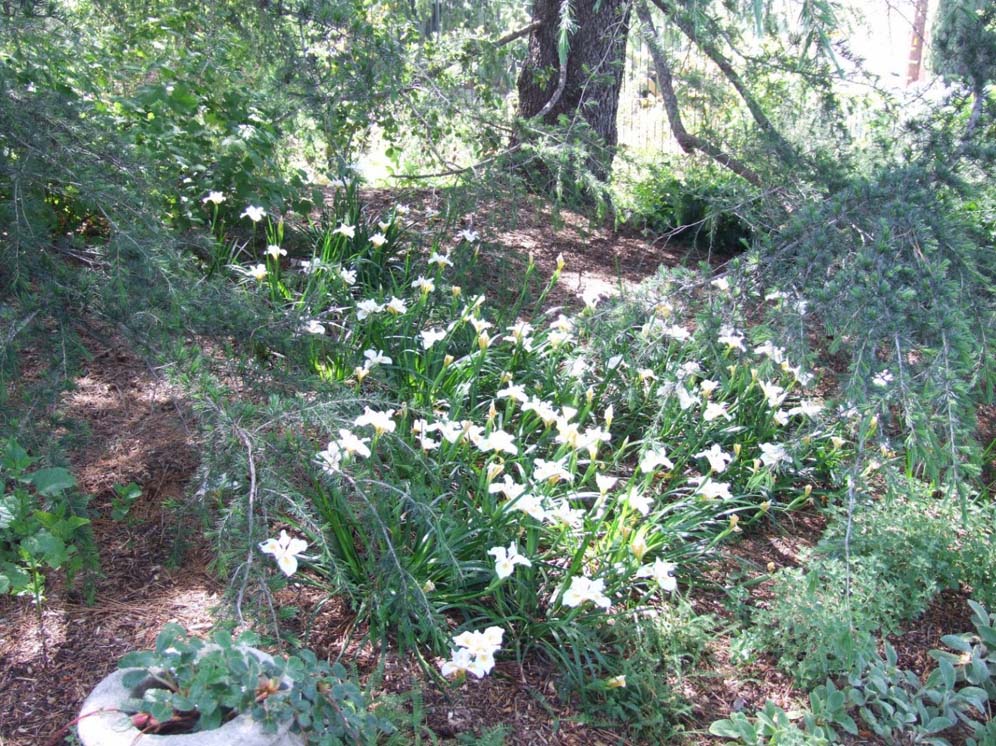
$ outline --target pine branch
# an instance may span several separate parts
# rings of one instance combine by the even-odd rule
[[[730,62],[716,45],[699,33],[695,27],[672,0],[651,0],[678,28],[697,47],[716,65],[743,100],[759,129],[774,147],[775,151],[786,165],[793,165],[801,160],[799,153],[777,129],[767,116],[764,110]]]
[[[699,151],[755,186],[763,188],[763,181],[757,173],[744,163],[703,138],[688,132],[684,125],[677,96],[674,88],[672,71],[664,53],[657,30],[654,25],[646,4],[642,0],[636,4],[637,15],[642,25],[643,34],[651,53],[672,132],[683,151],[690,154]]]

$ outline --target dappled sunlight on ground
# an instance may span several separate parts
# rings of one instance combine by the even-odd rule
[[[100,574],[94,581],[94,604],[85,605],[81,587],[68,592],[57,578],[52,583],[43,606],[43,622],[41,628],[30,600],[0,597],[0,732],[4,746],[26,746],[44,743],[75,716],[78,706],[95,684],[113,669],[126,651],[150,647],[163,624],[172,621],[205,633],[216,621],[214,610],[222,604],[218,583],[205,569],[207,559],[196,532],[179,532],[162,506],[163,501],[182,497],[197,460],[179,393],[162,381],[115,334],[79,329],[92,358],[60,404],[61,414],[86,424],[90,436],[73,456],[73,469],[82,490],[93,496],[90,504],[94,534],[100,557]],[[113,485],[136,482],[143,490],[124,522],[109,519]],[[172,568],[178,532],[189,545],[182,567]]]

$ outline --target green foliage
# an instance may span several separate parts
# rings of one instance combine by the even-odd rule
[[[24,283],[36,273],[53,234],[68,252],[90,261],[147,251],[147,240],[165,241],[165,228],[209,224],[216,235],[235,224],[246,205],[261,205],[272,211],[309,213],[318,198],[306,185],[318,174],[334,177],[347,170],[356,142],[376,119],[387,133],[395,128],[390,100],[404,80],[399,53],[404,47],[386,18],[351,0],[316,5],[306,2],[257,7],[236,2],[205,3],[181,2],[53,3],[49,14],[11,12],[0,33],[0,214],[11,227],[4,282]],[[219,201],[204,203],[214,193]]]
[[[42,106],[41,131],[79,132],[86,140],[77,144],[63,136],[56,139],[63,156],[78,149],[84,160],[71,165],[53,160],[51,178],[90,166],[95,157],[111,167],[109,187],[136,178],[134,173],[113,174],[113,166],[129,168],[115,157],[125,156],[146,184],[144,210],[161,210],[181,225],[204,221],[201,199],[212,189],[228,195],[233,211],[248,202],[305,209],[308,203],[288,199],[304,192],[302,174],[286,169],[280,147],[286,135],[280,125],[284,111],[272,94],[276,82],[254,44],[259,40],[247,34],[222,4],[157,3],[156,13],[124,3],[113,9],[99,4],[82,3],[58,9],[66,24],[30,19],[15,21],[14,36],[5,46],[4,69],[11,77],[1,106],[11,107],[24,100]],[[100,198],[103,184],[72,180],[72,187],[54,191],[55,205],[79,222],[117,222],[115,202]],[[25,141],[14,128],[10,142],[14,163],[24,166]],[[17,124],[28,113],[10,109],[8,114]],[[98,141],[108,152],[84,150]],[[16,43],[18,34],[31,39],[32,44]],[[67,121],[73,113],[85,124]],[[43,205],[29,207],[40,215]],[[264,19],[248,19],[251,27]]]
[[[680,600],[645,615],[636,614],[622,616],[616,620],[609,645],[618,645],[617,659],[619,667],[614,675],[587,683],[585,720],[596,725],[604,723],[611,728],[625,723],[629,737],[640,743],[680,738],[681,723],[691,715],[691,709],[675,689],[674,683],[701,669],[709,641],[715,636],[716,620],[709,615],[697,616],[687,601]]]
[[[680,168],[670,164],[652,166],[646,177],[634,187],[634,220],[645,223],[647,227],[656,233],[690,240],[696,245],[706,247],[723,254],[736,252],[748,246],[752,235],[752,228],[737,213],[741,205],[750,201],[751,197],[740,181],[734,179],[729,173],[714,166],[695,167],[692,163]]]
[[[915,673],[897,668],[897,656],[891,645],[885,644],[885,659],[876,656],[865,669],[850,675],[846,691],[848,700],[875,734],[885,739],[887,743],[921,743],[947,746],[950,742],[940,734],[962,722],[972,724],[974,714],[985,711],[987,704],[986,691],[974,686],[956,688],[957,673],[954,665],[945,660],[923,683]]]
[[[32,469],[35,462],[13,439],[4,441],[0,455],[0,481],[2,485],[0,496],[0,594],[30,595],[39,606],[44,596],[45,574],[51,570],[62,570],[70,584],[81,571],[95,571],[97,560],[85,511],[86,499],[75,493],[76,480],[66,469],[55,467]]]
[[[945,664],[949,664],[955,668],[954,680],[961,684],[982,688],[991,700],[996,700],[996,614],[989,614],[983,604],[969,600],[969,605],[972,610],[972,622],[976,632],[957,635],[948,635],[942,638],[942,643],[955,652],[931,651],[931,655],[939,664],[938,673],[930,678],[927,683],[936,683],[936,677],[940,676],[951,689],[951,677]]]
[[[790,715],[769,700],[761,711],[757,712],[753,721],[742,713],[735,713],[728,719],[716,721],[710,725],[709,732],[713,735],[723,738],[736,740],[749,746],[762,746],[768,744],[776,744],[788,746],[828,746],[831,742],[828,730],[818,725],[804,729],[796,725]]]
[[[975,634],[948,635],[941,639],[954,653],[935,649],[930,654],[939,664],[923,680],[914,672],[898,668],[896,650],[888,642],[884,646],[884,657],[876,652],[846,675],[842,689],[829,680],[810,691],[811,709],[791,716],[769,702],[753,720],[740,713],[710,725],[710,733],[747,744],[776,743],[841,743],[839,728],[853,736],[859,736],[857,717],[887,744],[930,744],[934,746],[951,746],[948,736],[955,735],[957,729],[972,734],[963,741],[971,746],[981,746],[991,742],[992,728],[990,717],[992,703],[996,698],[996,659],[992,652],[996,645],[996,615],[992,616],[978,603],[971,601]]]
[[[893,604],[901,599],[889,586],[876,582],[880,561],[877,557],[853,560],[849,573],[846,564],[836,559],[815,560],[805,570],[794,568],[778,571],[772,590],[774,597],[768,608],[758,610],[754,617],[756,628],[746,634],[753,643],[777,654],[780,667],[792,673],[800,684],[811,686],[830,674],[851,670],[875,652],[875,639],[872,633],[881,626],[894,627],[897,620]]]
[[[936,71],[947,79],[967,85],[972,91],[981,94],[988,83],[996,81],[996,10],[987,0],[940,0],[932,36],[932,62]]]
[[[930,495],[922,484],[898,476],[882,497],[859,506],[854,515],[850,543],[850,556],[878,556],[889,561],[880,568],[880,581],[905,597],[900,615],[904,616],[924,606],[939,589],[965,586],[979,602],[988,605],[995,604],[996,555],[993,551],[996,523],[993,506],[983,500],[970,504],[965,515],[957,504]],[[839,515],[821,540],[820,553],[842,559],[845,553],[846,519]]]
[[[123,521],[127,518],[132,506],[142,496],[142,489],[134,483],[130,483],[126,485],[115,485],[113,488],[112,507],[111,516],[114,521]]]
[[[876,167],[870,178],[858,177],[824,201],[814,202],[796,212],[757,258],[762,285],[768,290],[801,294],[808,317],[823,327],[830,353],[839,355],[849,366],[841,395],[861,410],[880,414],[884,432],[903,442],[908,470],[956,492],[964,503],[970,490],[968,484],[979,475],[978,446],[975,438],[974,409],[980,398],[981,371],[987,370],[991,359],[987,336],[996,308],[993,293],[996,263],[963,208],[959,188],[941,182],[928,162]],[[794,316],[784,317],[782,303],[770,306],[771,326],[805,349],[814,327]]]
[[[901,623],[921,613],[940,589],[966,584],[987,599],[992,594],[993,555],[991,550],[993,525],[992,510],[989,506],[972,507],[965,525],[957,505],[925,496],[912,483],[898,482],[890,496],[861,506],[854,514],[849,543],[845,543],[847,532],[847,516],[841,516],[831,525],[806,568],[781,570],[775,577],[772,603],[754,616],[760,628],[751,632],[756,642],[779,655],[779,664],[801,683],[811,686],[829,675],[859,670],[874,657],[877,632],[895,632]]]
[[[144,732],[175,731],[197,732],[214,729],[238,714],[249,713],[271,731],[289,725],[292,731],[301,733],[306,743],[323,744],[358,743],[392,731],[392,726],[369,712],[364,696],[339,663],[330,665],[306,649],[288,657],[262,658],[247,647],[256,640],[246,634],[235,640],[225,631],[214,632],[209,642],[190,636],[179,625],[169,624],[157,636],[155,651],[132,652],[120,660],[119,667],[127,670],[122,684],[133,691],[133,699],[120,705],[128,713],[144,713],[153,719],[132,717]]]

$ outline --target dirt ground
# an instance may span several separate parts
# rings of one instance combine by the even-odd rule
[[[211,551],[191,530],[180,531],[173,506],[193,492],[198,462],[197,432],[184,395],[135,354],[121,335],[91,323],[78,330],[89,353],[88,362],[57,405],[62,415],[85,424],[90,436],[70,457],[82,490],[92,495],[91,509],[101,568],[93,605],[84,604],[78,593],[53,584],[39,619],[29,601],[0,596],[0,746],[31,746],[62,742],[63,728],[73,720],[86,694],[130,650],[149,647],[163,624],[176,621],[194,632],[208,632],[224,610],[224,587],[209,571]],[[482,283],[517,276],[531,253],[543,278],[552,273],[561,255],[566,266],[549,304],[577,307],[591,298],[634,286],[661,265],[697,259],[681,246],[653,245],[635,234],[618,234],[569,212],[553,216],[548,207],[495,203],[459,217],[459,225],[479,231],[484,246]],[[427,685],[422,692],[426,726],[441,740],[505,723],[506,743],[518,746],[549,744],[598,746],[625,742],[618,734],[580,723],[570,705],[558,702],[553,674],[541,664],[500,662],[492,676],[444,692]],[[709,723],[738,709],[754,710],[770,699],[786,708],[804,701],[788,679],[765,659],[740,668],[730,662],[726,637],[718,636],[710,645],[707,669],[675,685],[693,705],[689,743],[713,742],[705,733]],[[800,551],[817,541],[824,523],[815,510],[746,536],[714,570],[716,586],[731,567],[763,576],[769,561],[780,567],[797,563]],[[968,629],[964,597],[943,593],[910,632],[895,640],[903,663],[925,667],[925,649],[936,644],[942,634]],[[355,635],[347,606],[327,603],[308,641],[317,654],[336,657]],[[404,692],[417,677],[417,668],[403,660],[387,659],[380,691]],[[143,492],[124,522],[110,520],[113,486],[137,483]],[[412,196],[414,230],[431,230],[440,201],[432,192]],[[729,617],[719,593],[705,593],[696,602],[698,611]],[[361,670],[373,668],[374,653],[359,646],[349,652]],[[372,211],[387,205],[393,194],[370,193]],[[293,588],[294,603],[307,608],[309,599]],[[184,547],[176,544],[178,534],[189,538]]]
[[[79,592],[70,592],[56,583],[49,590],[40,621],[28,600],[0,596],[0,743],[11,746],[45,743],[73,718],[86,693],[130,650],[150,646],[162,624],[174,620],[193,630],[209,630],[214,621],[212,609],[220,603],[219,584],[205,569],[209,557],[202,545],[186,546],[181,565],[174,566],[176,530],[163,503],[182,500],[197,464],[196,449],[182,397],[133,354],[123,340],[113,332],[79,329],[92,358],[59,403],[60,414],[88,425],[87,444],[70,457],[81,490],[93,496],[90,507],[101,569],[92,606],[84,604]],[[113,486],[132,482],[142,487],[142,493],[124,522],[110,520]]]
[[[537,278],[543,283],[553,274],[561,257],[565,263],[559,281],[543,304],[543,308],[558,306],[574,309],[633,289],[663,266],[671,267],[706,262],[719,269],[728,257],[695,248],[680,240],[651,240],[632,227],[618,229],[593,223],[578,213],[553,207],[546,201],[535,197],[493,198],[466,206],[450,202],[444,194],[432,191],[400,192],[371,190],[365,194],[365,208],[370,216],[384,215],[391,208],[400,204],[411,209],[403,218],[410,231],[422,235],[426,242],[437,239],[442,250],[447,251],[460,242],[459,233],[466,229],[479,235],[479,263],[475,270],[480,286],[489,290],[489,301],[505,300],[490,296],[510,286],[517,293],[515,281],[524,276],[530,256],[535,261]]]

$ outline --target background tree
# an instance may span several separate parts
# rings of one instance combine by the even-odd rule
[[[911,84],[920,80],[922,67],[923,49],[926,42],[926,27],[928,12],[928,0],[916,0],[909,55],[907,77],[907,85]]]
[[[974,98],[973,107],[965,132],[965,138],[969,138],[977,125],[983,109],[986,86],[996,79],[996,5],[989,0],[941,0],[933,35],[933,63],[935,68],[945,79],[969,86]]]
[[[810,111],[821,97],[824,117],[832,122],[838,115],[831,97],[825,96],[835,75],[830,44],[831,33],[842,26],[831,4],[824,2],[789,4],[779,9],[759,2],[724,3],[689,0],[638,0],[636,7],[641,36],[647,44],[674,139],[686,154],[700,153],[755,186],[769,186],[788,171],[794,178],[815,176],[819,167],[811,144],[793,143],[783,125],[807,118],[798,110]],[[688,129],[682,114],[690,107],[687,93],[705,85],[709,87],[702,98],[713,102],[703,119],[708,123],[697,132]],[[689,56],[708,63],[704,70],[694,70],[683,78],[675,60]],[[730,122],[730,112],[740,112],[740,120],[732,127],[710,126],[708,122]],[[781,96],[768,96],[775,80]],[[792,86],[796,90],[792,97],[786,96]],[[794,107],[794,111],[786,117],[786,109]]]
[[[641,35],[649,47],[656,79],[674,137],[686,154],[701,153],[755,186],[772,181],[761,176],[764,172],[792,170],[795,175],[814,172],[815,164],[783,131],[772,112],[780,102],[788,107],[799,102],[765,96],[769,81],[776,76],[792,78],[805,89],[827,88],[832,74],[829,51],[831,31],[839,27],[833,4],[822,0],[776,7],[753,1],[735,3],[694,0],[574,0],[532,0],[534,28],[530,36],[528,53],[518,79],[519,115],[526,122],[557,128],[551,133],[568,142],[582,142],[588,152],[582,161],[600,181],[608,176],[618,140],[616,124],[627,40],[633,12],[638,16]],[[715,103],[706,114],[703,132],[687,126],[681,113],[690,107],[684,96],[702,83],[712,89],[697,98]],[[753,125],[752,143],[744,142],[742,125],[729,128],[726,134],[737,133],[738,143],[726,142],[708,122],[730,120],[730,112],[739,109]],[[673,54],[675,59],[693,57],[707,62],[707,69],[694,68],[684,80],[681,68],[668,58]],[[763,44],[746,38],[752,27]],[[562,158],[565,148],[553,147],[552,155]],[[715,109],[726,109],[718,119]]]
[[[570,127],[583,120],[604,144],[604,150],[590,161],[600,178],[607,176],[618,137],[616,124],[631,6],[630,0],[533,0],[532,15],[535,26],[530,35],[528,54],[518,79],[519,115],[526,119],[537,119],[548,125],[564,123]]]

